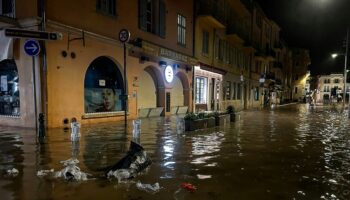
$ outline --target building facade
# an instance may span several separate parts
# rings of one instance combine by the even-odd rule
[[[224,111],[230,104],[237,110],[260,108],[271,103],[278,104],[283,102],[302,98],[305,92],[305,79],[308,73],[306,69],[310,62],[307,50],[292,50],[280,37],[280,28],[277,23],[268,18],[258,4],[251,0],[200,0],[196,1],[146,0],[119,1],[113,0],[96,0],[56,1],[34,0],[21,1],[17,0],[0,0],[0,49],[2,57],[0,63],[1,88],[0,97],[0,113],[1,125],[31,127],[38,127],[38,114],[43,113],[48,127],[57,127],[66,126],[73,117],[86,124],[124,120],[126,112],[128,119],[143,117],[164,116],[189,112],[214,111]],[[29,37],[19,37],[6,35],[6,30],[13,30],[31,31],[40,35],[38,31],[53,34],[56,38],[39,39],[41,50],[38,56],[28,56],[24,49]],[[126,43],[120,41],[119,34],[125,28],[131,33],[130,38]]]
[[[326,103],[343,101],[344,90],[344,75],[342,74],[331,74],[327,75],[320,75],[318,78],[317,99],[317,103]],[[347,88],[346,93],[346,99],[348,99],[349,95],[349,84],[345,87]]]
[[[0,116],[4,125],[32,127],[37,126],[36,117],[40,113],[45,113],[48,127],[55,127],[64,126],[74,117],[80,120],[83,124],[105,122],[124,119],[124,112],[127,108],[128,119],[132,119],[142,116],[157,116],[192,110],[192,68],[196,62],[193,58],[193,1],[147,0],[134,1],[99,0],[77,1],[22,1],[5,1],[11,3],[13,16],[2,16],[10,22],[1,24],[1,29],[14,28],[19,28],[36,31],[41,30],[60,33],[62,39],[53,41],[41,40],[41,54],[32,59],[24,53],[23,46],[26,39],[22,38],[13,38],[13,56],[6,60],[8,68],[16,70],[19,75],[1,75],[7,77],[8,93],[15,94],[9,87],[16,87],[10,84],[11,79],[18,78],[18,99],[10,101],[11,113],[6,106],[4,114]],[[126,27],[131,33],[131,38],[126,44],[125,58],[126,68],[126,78],[124,74],[124,50],[123,45],[118,38],[118,33]],[[124,106],[125,93],[128,97]],[[133,18],[130,13],[138,13]]]

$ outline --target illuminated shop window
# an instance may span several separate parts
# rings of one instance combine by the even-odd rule
[[[207,78],[201,77],[196,77],[196,95],[195,102],[198,104],[206,104],[207,102]]]
[[[109,112],[120,111],[124,110],[122,101],[120,97],[124,91],[123,79],[121,73],[116,65],[113,61],[106,57],[99,57],[92,62],[88,68],[85,77],[84,89],[85,113],[105,112]]]
[[[19,80],[17,68],[15,61],[7,59],[0,62],[0,115],[20,116],[20,108],[19,87],[18,80]]]

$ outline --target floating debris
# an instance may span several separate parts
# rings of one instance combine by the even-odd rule
[[[7,170],[7,174],[11,176],[16,177],[19,173],[19,172],[16,168],[12,168],[12,169]]]
[[[159,192],[160,188],[161,189],[158,182],[152,185],[150,184],[144,184],[139,181],[136,184],[136,186],[138,189],[146,191],[146,192],[154,194],[155,193]]]
[[[49,169],[51,170],[40,170],[37,172],[37,176],[41,177],[44,176],[45,176],[51,173],[54,173],[54,169]]]
[[[181,183],[181,187],[191,192],[194,192],[197,188],[195,186],[190,183]]]
[[[152,162],[145,151],[144,150],[142,146],[132,141],[131,141],[129,149],[126,156],[124,157],[114,165],[110,167],[108,167],[105,173],[108,178],[114,177],[118,179],[119,182],[136,177],[137,174],[148,167]]]
[[[67,159],[69,160],[61,161],[61,162],[66,167],[60,171],[56,172],[55,171],[54,177],[59,178],[63,178],[68,181],[84,181],[88,180],[87,176],[91,176],[90,174],[82,172],[78,166],[75,166],[80,162],[76,159]]]

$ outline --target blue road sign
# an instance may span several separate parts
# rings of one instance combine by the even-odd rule
[[[37,56],[40,52],[40,43],[39,45],[38,41],[34,40],[27,40],[24,45],[24,49],[27,55],[32,56]]]

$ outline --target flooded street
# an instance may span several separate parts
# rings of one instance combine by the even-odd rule
[[[279,107],[273,110],[250,111],[240,112],[235,121],[225,126],[181,134],[176,133],[176,117],[142,119],[140,142],[153,162],[148,169],[126,183],[118,183],[117,179],[104,178],[102,169],[115,163],[123,157],[128,150],[132,134],[131,122],[129,122],[128,134],[124,135],[124,126],[123,122],[93,126],[82,126],[80,142],[72,143],[70,139],[70,130],[56,129],[49,130],[44,141],[38,141],[33,130],[0,128],[0,192],[2,200],[21,199],[202,199],[235,199],[239,200],[250,199],[350,199],[350,122],[346,114],[334,108],[309,108],[303,104]],[[90,180],[78,182],[70,182],[47,176],[38,178],[37,171],[53,169],[57,172],[63,168],[61,161],[76,157],[79,161],[78,165],[81,171],[91,174]],[[161,190],[155,194],[140,190],[135,186],[138,181],[147,184],[159,183]],[[191,193],[180,186],[185,182],[193,184],[198,189]],[[7,175],[6,170],[16,168],[19,172],[17,176]]]

